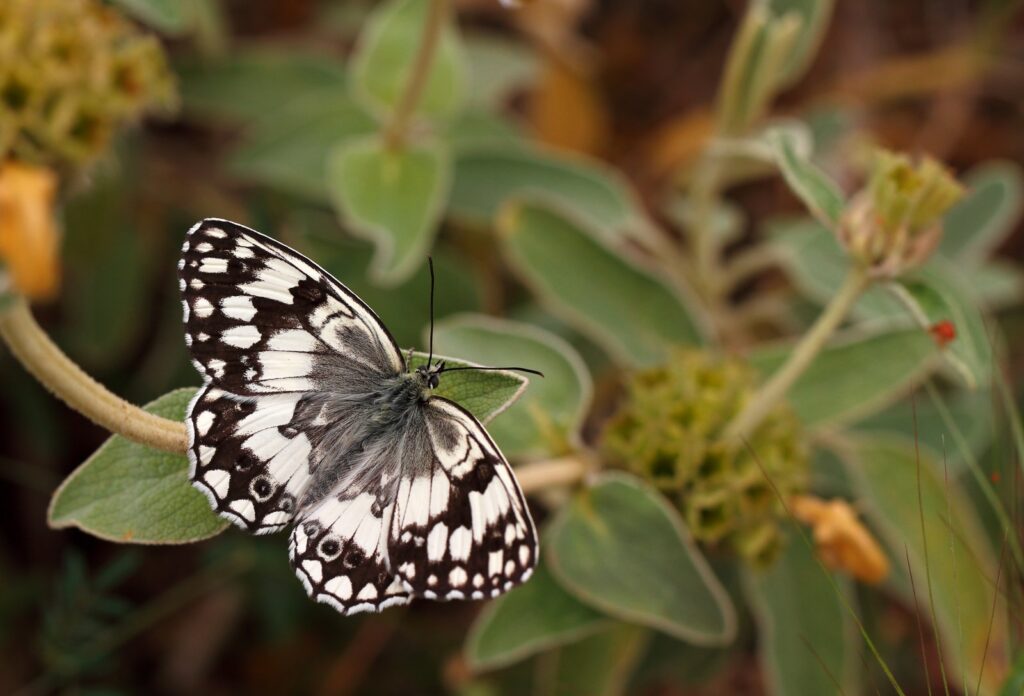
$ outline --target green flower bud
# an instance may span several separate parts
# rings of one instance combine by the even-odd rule
[[[667,365],[634,373],[628,380],[624,402],[605,428],[601,447],[608,461],[649,481],[676,504],[697,541],[726,547],[757,566],[770,562],[779,549],[782,537],[778,524],[785,515],[778,493],[785,499],[805,489],[808,472],[808,456],[797,419],[787,405],[779,405],[748,438],[749,448],[727,445],[719,439],[730,421],[738,415],[757,388],[757,373],[739,359],[721,358],[701,350],[676,350]]]
[[[97,0],[4,0],[0,5],[0,159],[9,159],[71,171],[89,164],[107,149],[110,139],[119,128],[140,118],[144,112],[155,109],[169,110],[176,105],[176,94],[164,51],[156,38],[143,34],[126,19]]]
[[[932,158],[926,157],[916,164],[904,155],[879,149],[875,152],[867,187],[855,196],[844,215],[840,231],[840,240],[854,259],[880,277],[893,277],[924,262],[941,240],[941,217],[963,196],[963,188],[946,168]]]

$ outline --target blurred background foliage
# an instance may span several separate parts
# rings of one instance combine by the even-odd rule
[[[174,266],[184,231],[203,216],[233,219],[278,237],[330,270],[376,310],[403,346],[424,348],[428,252],[437,266],[437,352],[483,364],[519,364],[546,372],[487,427],[526,480],[540,469],[571,472],[564,480],[529,487],[545,555],[531,582],[490,603],[430,603],[347,619],[307,600],[288,567],[284,540],[228,532],[184,481],[184,458],[108,435],[64,407],[0,351],[0,498],[5,510],[0,547],[0,691],[27,693],[220,693],[691,694],[1022,693],[1021,504],[1024,290],[1022,267],[1022,15],[1017,2],[769,0],[715,3],[525,0],[515,9],[493,0],[394,0],[8,0],[0,6],[0,214],[23,189],[20,166],[45,167],[60,221],[49,242],[23,239],[0,217],[1,286],[43,300],[34,310],[65,352],[113,391],[165,417],[179,418],[198,379],[185,354]],[[821,312],[837,307],[837,332],[761,419],[745,414]],[[509,404],[521,385],[497,376],[489,383],[452,382],[447,388],[483,418]],[[423,63],[421,35],[435,27],[432,59]],[[851,293],[849,268],[871,275]],[[406,101],[418,65],[419,99]]]

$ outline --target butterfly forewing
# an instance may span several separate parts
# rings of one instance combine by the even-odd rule
[[[394,339],[375,315],[355,295],[311,261],[264,235],[227,221],[205,220],[190,231],[183,247],[179,270],[187,341],[197,369],[216,386],[236,394],[251,395],[285,391],[306,392],[327,389],[329,380],[357,380],[376,375],[399,374],[404,370],[404,361]]]
[[[294,523],[288,547],[292,565],[310,596],[348,614],[406,603],[414,596],[441,599],[492,597],[529,577],[537,558],[536,534],[525,501],[508,464],[479,422],[455,403],[429,396],[418,376],[408,374],[400,350],[378,317],[355,295],[309,259],[252,230],[224,220],[205,220],[190,230],[179,265],[187,345],[205,382],[186,412],[191,481],[207,496],[216,512],[252,533],[272,532]]]

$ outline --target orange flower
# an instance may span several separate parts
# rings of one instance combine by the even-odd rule
[[[874,584],[883,581],[889,572],[889,564],[877,541],[863,525],[848,502],[840,499],[826,501],[810,496],[795,496],[791,501],[792,512],[797,519],[811,527],[818,552],[824,563],[831,568],[845,572],[862,581]]]
[[[5,265],[14,289],[32,299],[41,300],[55,297],[59,283],[58,249],[59,237],[54,211],[54,204],[57,182],[55,174],[49,169],[30,166],[14,162],[8,162],[0,166],[0,259]]]

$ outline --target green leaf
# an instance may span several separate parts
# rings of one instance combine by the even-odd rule
[[[543,684],[540,692],[562,696],[618,696],[625,693],[631,676],[649,641],[650,633],[642,628],[625,624],[616,624],[605,630],[562,648],[550,657],[539,677]]]
[[[146,544],[177,544],[190,543],[216,535],[225,529],[228,523],[213,513],[207,499],[188,482],[188,462],[185,456],[156,450],[130,441],[120,436],[113,436],[71,474],[54,493],[48,512],[48,523],[53,528],[75,527],[100,538],[114,542]],[[177,421],[183,421],[188,404],[196,389],[187,388],[170,392],[145,407],[148,412]]]
[[[825,224],[833,228],[838,226],[845,204],[843,195],[837,184],[807,158],[800,155],[792,132],[787,129],[778,129],[765,136],[774,149],[776,162],[788,186],[804,203],[812,214]]]
[[[860,491],[867,515],[886,540],[894,568],[905,568],[909,555],[921,616],[930,618],[937,629],[946,665],[953,668],[952,682],[959,683],[964,671],[972,687],[981,670],[983,661],[987,661],[982,693],[993,693],[1005,669],[998,656],[1009,654],[1005,604],[1000,597],[993,614],[994,595],[993,584],[998,572],[996,557],[970,502],[927,450],[920,450],[920,486],[918,482],[918,461],[913,440],[896,437],[861,437],[854,441],[853,457],[848,463],[851,474]],[[898,588],[908,601],[912,601],[910,586]],[[934,597],[934,614],[929,602],[928,580]],[[919,495],[924,508],[918,506]]]
[[[381,140],[374,136],[344,143],[330,153],[328,163],[328,186],[337,210],[352,226],[353,232],[374,242],[377,249],[370,272],[380,283],[395,284],[411,276],[423,262],[432,244],[449,191],[451,166],[447,149],[439,142],[409,145],[401,149],[390,150]]]
[[[514,89],[536,84],[540,63],[539,52],[531,48],[527,42],[513,40],[502,35],[489,32],[464,36],[464,47],[467,65],[471,66],[467,96],[467,106],[476,107],[487,112],[499,111],[504,107],[506,99]]]
[[[970,172],[965,179],[968,194],[947,213],[944,219],[944,234],[939,248],[941,253],[970,267],[977,267],[1001,244],[1014,229],[1020,218],[1024,201],[1024,177],[1019,166],[1013,163],[996,161],[983,164]]]
[[[135,157],[127,157],[116,167],[100,167],[92,177],[88,191],[70,198],[63,210],[63,225],[68,231],[64,241],[65,274],[68,281],[62,289],[62,306],[66,308],[67,316],[60,326],[58,338],[71,357],[91,372],[110,370],[125,360],[128,353],[135,350],[145,330],[147,313],[151,312],[152,288],[156,275],[153,271],[159,247],[132,215],[133,195],[131,185],[138,173]]]
[[[807,543],[794,532],[790,537],[781,557],[768,569],[762,572],[751,571],[746,578],[747,591],[759,629],[759,659],[767,678],[770,693],[779,696],[815,696],[836,692],[835,678],[846,693],[859,693],[855,680],[856,671],[860,669],[858,655],[861,648],[861,640],[851,617]],[[834,577],[840,592],[850,598],[852,586],[845,578]]]
[[[562,508],[549,529],[546,557],[556,578],[579,599],[617,618],[652,627],[688,642],[700,645],[724,644],[732,639],[736,629],[735,612],[727,594],[690,538],[678,514],[659,493],[635,477],[613,473],[606,474]]]
[[[607,625],[608,621],[604,615],[579,602],[556,583],[543,562],[538,565],[530,581],[491,602],[478,616],[469,634],[465,651],[471,670],[481,671],[500,667],[517,662],[530,656],[579,639]]]
[[[789,390],[787,399],[803,422],[808,426],[821,427],[855,421],[885,407],[907,392],[935,369],[938,356],[933,340],[927,332],[915,328],[862,337],[856,336],[843,338],[823,350]],[[760,349],[749,356],[749,361],[767,377],[781,365],[789,353],[789,347],[773,346]]]
[[[834,9],[834,0],[767,0],[767,4],[775,16],[781,16],[788,12],[794,12],[799,15],[802,21],[801,27],[778,79],[778,87],[788,87],[801,79],[813,62],[823,40]]]
[[[293,49],[261,47],[230,51],[223,60],[210,63],[193,59],[176,66],[185,110],[204,116],[245,123],[267,115],[298,100],[325,98],[346,92],[347,78],[343,63],[327,55],[297,52]]]
[[[189,8],[191,4],[180,0],[110,0],[126,13],[139,21],[167,34],[180,34],[189,28],[193,18]]]
[[[353,94],[372,111],[385,118],[393,111],[405,88],[419,48],[431,3],[420,0],[391,0],[378,6],[364,28],[351,61]],[[465,86],[464,59],[455,28],[449,16],[443,29],[417,109],[419,113],[433,119],[449,118],[461,107]]]
[[[918,397],[912,401],[905,399],[859,422],[857,428],[868,432],[898,434],[911,438],[917,437],[920,444],[936,452],[947,452],[951,475],[965,470],[966,463],[960,455],[956,440],[962,437],[970,451],[978,458],[989,448],[997,429],[992,426],[995,416],[993,409],[994,395],[988,389],[966,390],[961,389],[953,392],[943,399],[943,403],[957,432],[951,431],[943,417],[938,404],[931,399]]]
[[[626,255],[613,252],[598,242],[582,228],[544,205],[521,201],[509,205],[498,220],[506,256],[520,277],[552,311],[603,347],[620,362],[630,365],[656,364],[665,359],[671,346],[681,344],[694,345],[703,341],[696,321],[685,305],[681,295],[656,276],[629,260]]]
[[[328,201],[326,158],[333,147],[343,142],[372,134],[376,127],[371,117],[346,94],[339,91],[296,99],[257,120],[245,131],[244,142],[232,155],[229,161],[229,171],[240,180],[253,182],[316,201]]]
[[[950,321],[956,329],[956,338],[943,349],[943,354],[971,389],[988,382],[992,374],[992,350],[985,321],[969,283],[956,266],[937,257],[927,266],[918,270],[900,281],[894,288],[898,297],[906,304],[912,315],[924,327],[943,321]]]
[[[513,404],[525,390],[529,379],[519,374],[502,370],[488,371],[465,370],[442,375],[438,387],[433,390],[434,394],[456,402],[485,424]],[[427,363],[428,353],[414,352],[410,364],[412,370]],[[435,353],[434,360],[443,359],[452,367],[475,365],[466,361],[439,355]]]
[[[625,239],[634,239],[642,243],[658,233],[641,208],[635,194],[619,173],[609,167],[579,157],[557,156],[524,149],[493,146],[465,149],[456,158],[450,208],[452,215],[480,225],[489,225],[498,214],[503,204],[513,197],[536,197],[541,194],[544,199],[572,213],[591,232],[614,247]]]
[[[526,140],[515,124],[501,115],[468,108],[457,117],[446,131],[445,135],[458,161],[459,157],[467,155],[475,151],[516,150],[526,148]]]
[[[1024,271],[1019,265],[999,260],[987,262],[976,268],[971,269],[968,278],[981,305],[991,311],[998,310],[1014,306],[1024,294]]]
[[[435,349],[446,354],[469,357],[479,364],[497,366],[520,366],[541,371],[545,377],[532,377],[529,392],[488,430],[509,458],[529,458],[562,453],[570,446],[578,443],[581,423],[589,407],[592,389],[590,376],[577,352],[563,339],[542,329],[527,324],[477,315],[461,315],[438,323],[435,327]]]

